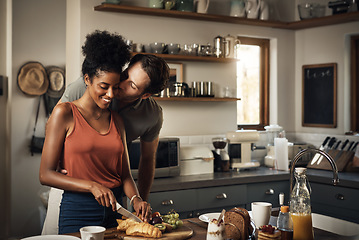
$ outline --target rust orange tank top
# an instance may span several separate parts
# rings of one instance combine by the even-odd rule
[[[64,167],[68,172],[68,176],[97,182],[109,188],[119,187],[122,183],[121,179],[122,165],[122,158],[124,151],[123,142],[121,136],[118,132],[113,119],[112,111],[109,129],[107,133],[101,134],[91,127],[81,114],[75,105],[70,102],[72,108],[74,124],[73,131],[66,137],[64,145]]]

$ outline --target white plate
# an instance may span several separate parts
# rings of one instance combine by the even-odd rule
[[[72,236],[64,235],[38,235],[40,236],[36,236],[25,238],[21,239],[23,240],[80,240],[80,238]]]
[[[218,219],[218,218],[220,214],[221,213],[205,213],[207,214],[203,214],[199,216],[199,220],[204,221],[202,222],[207,222],[207,223],[211,221],[213,219]]]

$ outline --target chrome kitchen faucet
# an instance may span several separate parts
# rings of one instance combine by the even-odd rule
[[[337,185],[339,182],[337,165],[336,164],[332,157],[330,155],[323,151],[318,149],[305,149],[296,154],[292,161],[292,164],[290,170],[290,193],[292,192],[293,184],[293,172],[296,164],[299,159],[304,155],[311,152],[314,152],[321,155],[326,159],[328,160],[331,165],[333,173],[333,185]]]

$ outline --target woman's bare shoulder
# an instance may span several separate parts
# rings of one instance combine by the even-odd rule
[[[70,118],[71,120],[72,118],[72,108],[70,103],[68,102],[63,102],[65,103],[60,103],[56,105],[51,114],[51,117],[49,118],[55,118],[65,120]]]

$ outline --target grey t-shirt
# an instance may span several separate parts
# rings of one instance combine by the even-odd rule
[[[121,109],[118,108],[118,102],[115,98],[111,105],[112,110],[116,111],[120,114],[123,119],[125,127],[126,133],[126,137],[128,144],[139,137],[144,141],[150,142],[157,138],[162,127],[163,121],[163,114],[161,106],[151,97],[145,99],[139,99],[132,104]],[[82,77],[80,77],[75,81],[69,84],[66,89],[61,99],[62,102],[70,102],[79,99],[85,93],[86,89],[86,85]]]

